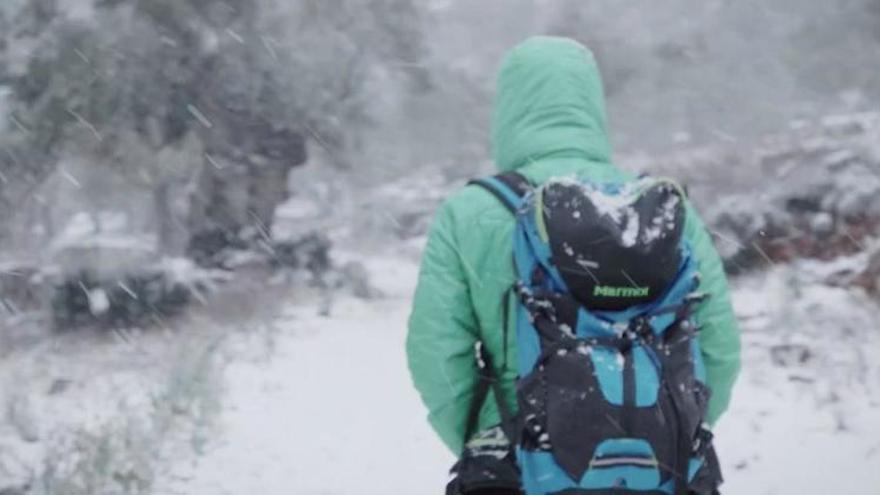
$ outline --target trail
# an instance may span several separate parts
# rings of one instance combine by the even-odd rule
[[[191,494],[368,494],[412,494],[433,492],[428,486],[442,487],[446,481],[445,469],[454,461],[426,424],[425,411],[413,389],[407,371],[403,343],[408,312],[406,298],[414,278],[414,267],[405,267],[390,275],[385,299],[367,302],[350,299],[337,303],[330,318],[315,315],[314,308],[292,308],[280,324],[283,330],[271,361],[262,364],[238,363],[228,368],[228,407],[220,421],[222,439],[194,467],[180,492]],[[394,272],[394,264],[389,263],[383,270]]]
[[[217,439],[201,459],[181,470],[176,492],[190,494],[403,495],[441,493],[452,458],[426,425],[425,412],[409,380],[403,346],[410,294],[415,278],[415,266],[388,260],[378,267],[388,297],[374,301],[342,300],[335,305],[329,318],[316,315],[314,308],[292,306],[279,323],[281,330],[273,357],[264,363],[236,363],[228,368],[228,395]],[[876,495],[880,482],[880,414],[875,396],[866,395],[858,406],[855,399],[827,403],[821,384],[805,385],[802,379],[792,379],[792,369],[774,367],[767,358],[766,336],[753,331],[769,322],[760,303],[745,295],[762,292],[751,287],[737,291],[737,306],[745,321],[744,368],[732,408],[717,429],[718,446],[727,478],[724,494],[817,495],[838,492],[844,485],[848,494]],[[773,306],[773,300],[764,296],[766,306]],[[830,298],[823,291],[816,298]],[[828,304],[840,305],[831,297]]]

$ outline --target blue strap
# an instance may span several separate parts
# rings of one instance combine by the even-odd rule
[[[532,184],[523,176],[516,172],[510,172],[504,174],[472,180],[469,184],[480,186],[490,192],[503,203],[508,210],[515,214],[518,210],[522,202],[523,197],[532,189]]]

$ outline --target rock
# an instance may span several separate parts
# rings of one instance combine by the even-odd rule
[[[813,357],[813,353],[807,346],[796,344],[780,344],[775,345],[770,348],[771,357],[775,365],[786,367],[802,365],[809,361]]]
[[[196,232],[192,235],[185,255],[191,259],[199,266],[209,268],[223,267],[231,250],[241,250],[247,248],[247,244],[235,232],[218,227],[214,228],[206,228]]]
[[[14,316],[19,313],[39,309],[43,287],[40,282],[40,269],[36,266],[24,263],[0,263],[0,316],[5,315]]]
[[[856,253],[862,250],[866,240],[875,236],[880,222],[880,179],[875,172],[880,166],[880,156],[872,155],[868,150],[873,139],[867,129],[880,129],[880,122],[854,115],[854,118],[836,117],[806,134],[762,144],[770,150],[757,149],[750,166],[785,167],[788,171],[784,181],[767,181],[764,189],[745,191],[713,202],[706,216],[708,226],[716,235],[716,244],[728,270],[734,274],[765,267],[770,263],[789,261],[796,258],[813,258],[826,260]],[[837,132],[843,129],[862,129],[855,134]],[[873,281],[866,282],[871,288],[877,284]]]
[[[858,220],[866,215],[867,211],[867,207],[880,191],[866,191],[850,190],[847,194],[843,194],[837,204],[836,209],[836,214],[846,220]]]
[[[272,264],[276,268],[306,269],[313,277],[321,278],[331,267],[330,253],[331,243],[327,237],[318,233],[313,233],[299,239],[273,242],[269,246],[272,253]]]
[[[869,256],[868,261],[860,273],[857,274],[852,281],[855,285],[859,286],[866,290],[870,295],[876,296],[880,295],[880,249],[877,249]]]
[[[343,285],[351,288],[352,294],[356,297],[369,300],[379,297],[382,295],[380,290],[376,288],[371,284],[367,270],[360,262],[349,262],[342,267],[341,272],[342,281]]]
[[[106,314],[110,308],[110,302],[106,291],[100,288],[98,288],[88,292],[87,294],[90,310],[93,315],[97,317]]]
[[[69,387],[73,382],[72,380],[60,378],[53,380],[48,392],[48,396],[57,395],[64,393]]]
[[[33,484],[33,471],[27,466],[26,462],[16,456],[12,449],[6,448],[7,449],[0,448],[0,495],[28,495]]]
[[[810,224],[810,228],[812,232],[821,237],[825,237],[834,232],[834,219],[832,215],[826,212],[820,212],[812,217]]]
[[[823,166],[832,171],[836,171],[841,170],[859,161],[859,155],[851,149],[840,149],[832,152],[824,157],[822,161]]]
[[[30,399],[26,396],[21,395],[12,398],[9,406],[8,415],[9,421],[23,440],[32,443],[39,441],[41,437],[39,425],[32,405]]]

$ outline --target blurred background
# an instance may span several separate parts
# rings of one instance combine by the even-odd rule
[[[0,495],[155,493],[439,493],[452,460],[429,431],[403,362],[403,334],[420,251],[435,205],[469,178],[493,172],[488,150],[495,71],[504,52],[530,34],[571,36],[592,47],[603,69],[617,163],[623,168],[673,176],[687,185],[725,258],[744,335],[745,369],[731,411],[718,428],[729,493],[831,493],[846,479],[849,493],[876,494],[880,483],[880,337],[877,322],[880,263],[880,0],[726,0],[643,2],[536,0],[4,0],[0,5]]]

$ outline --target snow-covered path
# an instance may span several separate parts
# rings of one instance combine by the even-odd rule
[[[335,495],[363,494],[402,495],[441,493],[452,459],[427,426],[424,410],[409,382],[403,347],[409,295],[416,275],[413,264],[387,261],[371,268],[384,272],[386,298],[369,302],[346,299],[337,303],[330,318],[316,316],[314,308],[291,307],[279,323],[282,329],[273,358],[266,362],[233,364],[228,370],[228,395],[217,441],[202,458],[179,475],[183,485],[175,491],[188,494]],[[792,369],[772,366],[762,336],[748,334],[749,322],[767,318],[757,303],[741,297],[739,303],[748,305],[745,350],[746,366],[731,410],[717,430],[718,444],[725,468],[727,494],[774,495],[820,495],[839,493],[874,495],[880,492],[880,410],[869,394],[860,404],[845,398],[834,404],[822,404],[815,385],[806,386],[803,379],[792,379]],[[761,284],[742,293],[768,292]],[[827,298],[834,295],[823,292],[816,297]]]
[[[446,480],[445,469],[454,461],[427,426],[424,410],[413,390],[407,372],[403,344],[408,309],[405,299],[414,276],[412,267],[396,267],[391,262],[382,268],[396,287],[384,287],[389,297],[370,303],[349,299],[334,306],[334,318],[316,317],[314,308],[292,308],[282,323],[283,332],[271,361],[263,364],[238,363],[228,369],[229,405],[221,420],[222,437],[206,458],[200,459],[182,494],[369,494],[417,494],[437,491],[425,487],[442,487]]]

